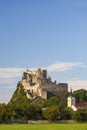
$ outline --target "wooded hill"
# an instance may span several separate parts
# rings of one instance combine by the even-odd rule
[[[36,98],[38,99],[32,100],[27,98],[25,92],[24,92],[22,87],[21,84],[18,84],[17,88],[8,104],[0,104],[0,123],[10,123],[14,122],[19,123],[17,122],[25,123],[29,120],[43,120],[45,119],[51,121],[55,121],[59,120],[74,119],[80,121],[87,121],[87,108],[86,108],[83,110],[79,110],[75,112],[73,112],[71,108],[67,108],[67,97],[71,94],[69,93],[64,97],[62,98],[57,96],[53,96],[46,100],[43,100],[39,97]],[[73,92],[73,96],[75,97],[76,101],[76,103],[82,103],[87,102],[87,91],[83,89],[81,89]]]

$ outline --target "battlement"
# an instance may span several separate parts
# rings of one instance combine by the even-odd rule
[[[45,79],[43,80],[47,79],[47,70],[43,70],[39,69],[37,70],[32,70],[34,71],[28,70],[27,71],[23,73],[22,80],[26,80],[30,82],[37,83],[39,82],[39,80],[43,79],[41,80]]]

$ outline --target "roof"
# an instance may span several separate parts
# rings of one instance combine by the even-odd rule
[[[87,102],[85,103],[78,103],[74,106],[78,109],[82,109],[86,107],[87,107]]]

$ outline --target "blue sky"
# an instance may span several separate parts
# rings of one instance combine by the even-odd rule
[[[21,79],[22,72],[27,69],[45,68],[48,70],[48,75],[50,75],[53,80],[57,80],[57,82],[67,82],[69,85],[69,90],[71,86],[74,90],[78,89],[83,88],[87,89],[87,0],[14,0],[0,0],[0,102],[5,102],[7,103],[10,99],[16,87],[17,82]]]

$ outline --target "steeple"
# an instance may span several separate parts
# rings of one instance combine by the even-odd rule
[[[73,96],[72,90],[72,86],[71,88],[70,92],[70,96]]]

